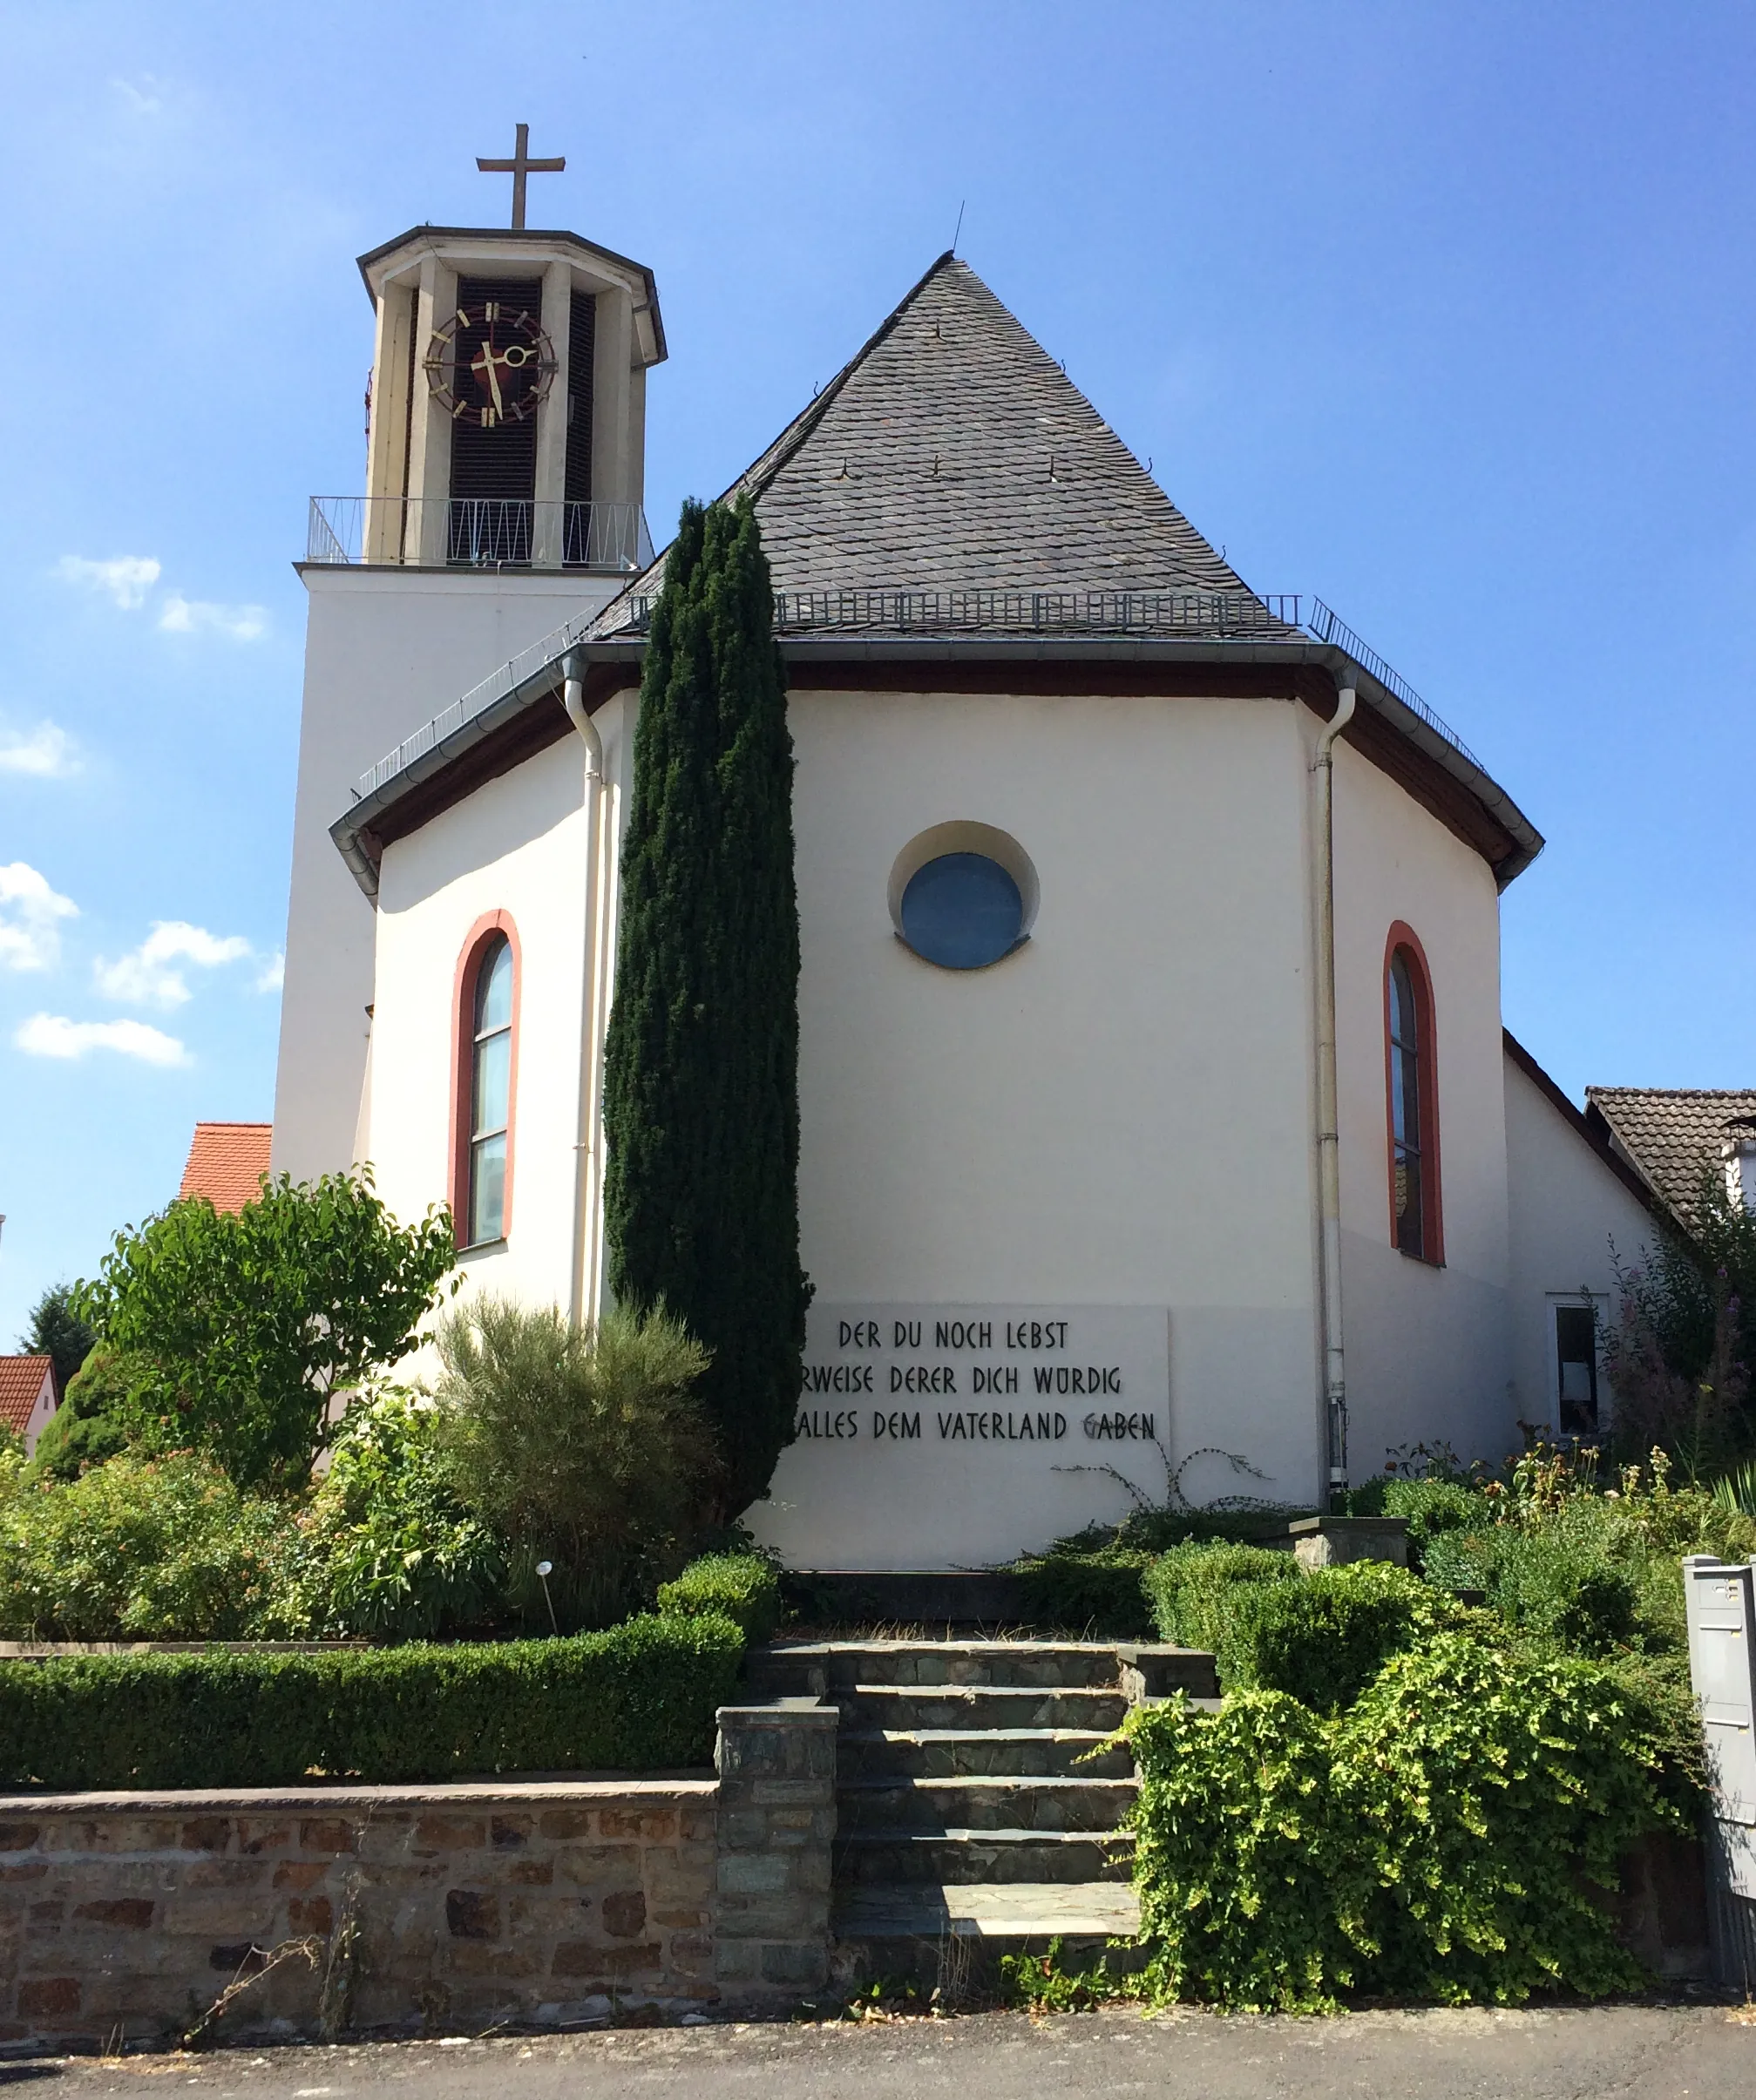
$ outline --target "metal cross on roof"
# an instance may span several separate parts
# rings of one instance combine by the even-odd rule
[[[521,122],[516,125],[515,156],[509,159],[478,158],[478,170],[486,173],[511,173],[513,178],[511,227],[518,231],[525,226],[526,177],[532,172],[561,172],[566,168],[565,156],[532,159],[528,154],[529,125]]]

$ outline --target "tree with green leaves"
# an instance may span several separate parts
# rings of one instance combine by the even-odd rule
[[[809,1290],[798,1254],[797,989],[799,955],[791,813],[792,747],[786,719],[784,670],[772,633],[772,586],[754,509],[746,499],[731,507],[685,503],[653,616],[643,672],[623,864],[616,996],[606,1047],[607,1220],[612,1290],[623,1304],[665,1307],[711,1354],[700,1392],[721,1440],[726,1484],[715,1514],[733,1516],[766,1489],[780,1451],[794,1433]]]
[[[83,1365],[97,1338],[93,1329],[72,1307],[75,1286],[63,1282],[45,1290],[32,1309],[30,1329],[19,1339],[19,1348],[28,1354],[46,1354],[51,1358],[58,1396],[64,1395],[67,1385]]]
[[[204,1196],[177,1201],[136,1231],[118,1234],[98,1280],[77,1287],[73,1307],[128,1367],[114,1401],[132,1435],[148,1448],[197,1448],[215,1458],[241,1489],[288,1488],[303,1483],[315,1453],[335,1431],[327,1419],[330,1399],[407,1353],[457,1259],[450,1215],[437,1206],[415,1225],[399,1225],[362,1170],[296,1186],[284,1175],[235,1214],[219,1212]]]

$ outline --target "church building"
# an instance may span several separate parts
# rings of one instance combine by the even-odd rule
[[[1168,1468],[1192,1500],[1241,1493],[1307,1506],[1422,1440],[1497,1460],[1529,1421],[1588,1432],[1607,1416],[1595,1327],[1653,1225],[1651,1190],[1502,1028],[1498,898],[1542,848],[1534,823],[1419,697],[1318,600],[1255,591],[1202,536],[973,268],[944,254],[735,484],[759,515],[789,685],[800,934],[801,1257],[815,1287],[797,1434],[749,1523],[797,1567],[871,1569],[986,1566],[1166,1493]],[[273,1165],[301,1177],[365,1161],[402,1216],[450,1203],[469,1286],[593,1317],[604,1302],[602,1047],[614,988],[619,870],[644,648],[661,572],[642,522],[647,376],[668,353],[653,271],[573,233],[526,231],[417,227],[360,259],[377,325],[364,497],[313,502],[308,654]]]

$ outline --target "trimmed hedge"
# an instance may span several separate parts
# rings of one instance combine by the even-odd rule
[[[1072,1631],[1091,1638],[1150,1639],[1154,1616],[1142,1583],[1152,1557],[1148,1552],[1110,1546],[1085,1551],[1063,1541],[1039,1555],[1027,1556],[1013,1565],[1022,1579],[1025,1622],[1032,1627]]]
[[[1297,1583],[1304,1578],[1292,1554],[1246,1545],[1192,1542],[1174,1547],[1153,1563],[1142,1578],[1163,1639],[1215,1653],[1235,1599],[1232,1594],[1238,1587]]]
[[[656,1596],[661,1613],[688,1616],[719,1615],[733,1619],[753,1644],[768,1641],[782,1616],[778,1573],[770,1562],[756,1555],[718,1554],[701,1557],[686,1567],[675,1579],[660,1586]]]
[[[704,1764],[711,1759],[715,1709],[734,1697],[744,1646],[741,1629],[724,1615],[640,1616],[606,1631],[551,1640],[299,1653],[235,1652],[89,1656],[0,1663],[0,1785],[64,1790],[288,1785],[317,1775],[390,1784],[511,1771],[663,1769]]]
[[[1232,1586],[1220,1599],[1214,1648],[1221,1682],[1227,1690],[1250,1690],[1287,1693],[1317,1712],[1332,1714],[1351,1706],[1391,1659],[1465,1617],[1462,1609],[1403,1570],[1381,1562],[1359,1562],[1314,1571],[1294,1582],[1263,1582]]]

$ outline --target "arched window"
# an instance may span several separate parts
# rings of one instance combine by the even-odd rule
[[[1392,1239],[1400,1252],[1436,1265],[1442,1262],[1434,1032],[1430,981],[1420,943],[1410,928],[1398,923],[1387,941],[1385,983],[1387,1120]]]
[[[473,930],[461,961],[458,983],[455,1115],[451,1206],[459,1243],[467,1248],[505,1239],[509,1224],[518,993],[517,938],[505,914],[496,912]]]

